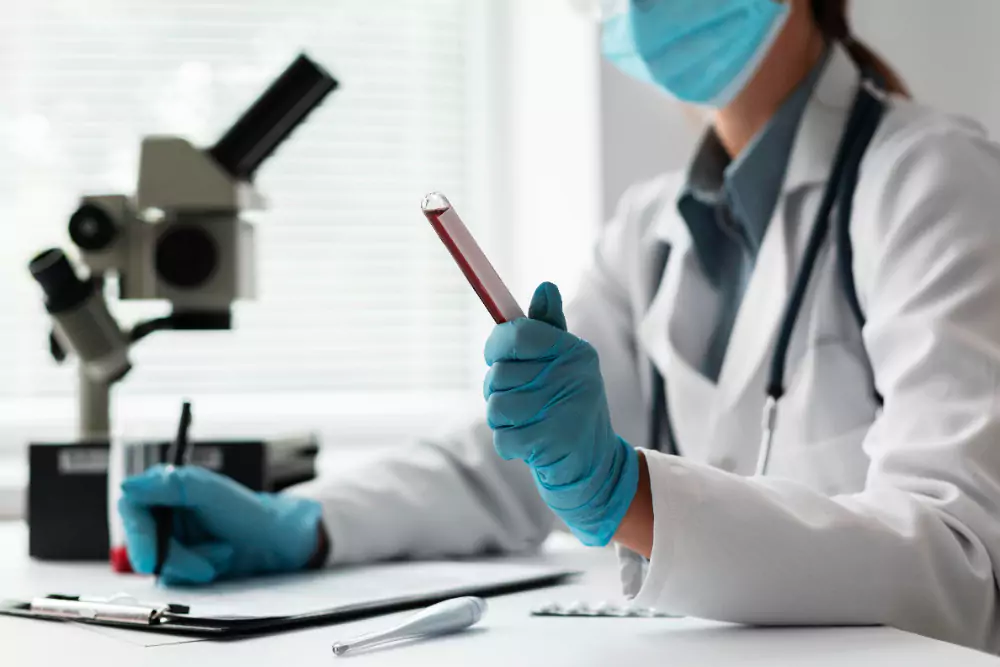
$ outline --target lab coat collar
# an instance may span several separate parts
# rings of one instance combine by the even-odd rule
[[[755,271],[748,286],[736,320],[717,387],[723,405],[732,406],[743,396],[771,351],[790,288],[790,267],[798,266],[800,250],[790,246],[785,220],[787,195],[805,186],[825,183],[830,176],[836,154],[860,80],[860,73],[843,46],[834,45],[823,73],[804,112],[792,152],[773,222],[765,235],[757,263],[767,269]],[[647,351],[661,370],[666,370],[670,358],[678,356],[663,324],[691,315],[678,312],[676,300],[665,298],[662,285],[640,328],[640,337]],[[673,262],[690,252],[690,242],[676,244],[680,216],[673,207],[663,207],[654,235],[674,244]]]
[[[824,71],[804,112],[790,160],[783,189],[785,196],[804,186],[825,182],[829,178],[838,147],[860,83],[859,70],[844,47],[837,42],[832,48]]]

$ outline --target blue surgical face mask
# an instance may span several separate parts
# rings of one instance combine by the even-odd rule
[[[628,0],[627,4],[622,0],[620,9],[604,16],[602,23],[602,50],[605,57],[628,75],[656,85],[682,101],[714,108],[725,107],[748,84],[784,25],[789,13],[788,4],[770,0]]]

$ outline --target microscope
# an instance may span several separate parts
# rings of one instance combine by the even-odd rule
[[[124,568],[109,532],[109,480],[112,388],[131,371],[130,347],[157,331],[230,331],[234,301],[254,298],[254,229],[240,212],[263,209],[264,201],[252,184],[256,171],[339,83],[305,55],[299,56],[210,148],[198,148],[182,138],[156,135],[142,140],[137,190],[134,195],[85,196],[69,221],[69,236],[80,253],[80,271],[60,248],[47,249],[30,261],[29,270],[42,289],[53,327],[48,341],[53,358],[61,362],[71,353],[78,358],[78,436],[70,443],[32,443],[29,447],[29,553],[33,558],[65,560],[108,560],[110,553],[113,567]],[[276,491],[314,477],[319,444],[314,434],[294,438],[204,441],[193,443],[192,463],[218,471],[256,491]],[[117,297],[123,300],[167,300],[170,314],[123,328],[108,309],[106,278],[117,277]],[[168,442],[130,443],[139,469],[163,460]]]
[[[153,332],[165,330],[207,331],[232,329],[232,302],[254,297],[254,231],[252,225],[239,217],[242,211],[263,209],[264,201],[253,185],[254,173],[339,83],[305,55],[300,55],[214,145],[204,150],[179,137],[153,136],[142,140],[136,196],[118,195],[85,196],[69,222],[69,234],[88,273],[82,278],[61,248],[46,249],[31,261],[28,268],[45,293],[45,305],[54,325],[49,345],[53,357],[61,363],[70,351],[79,358],[78,381],[79,441],[107,441],[111,431],[110,398],[111,388],[130,372],[129,348]],[[104,278],[117,275],[118,298],[125,300],[165,299],[171,305],[171,314],[123,329],[108,310]]]

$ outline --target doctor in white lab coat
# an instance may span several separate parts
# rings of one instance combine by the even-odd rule
[[[567,310],[568,330],[596,350],[614,434],[643,451],[612,537],[619,547],[625,592],[644,605],[683,615],[757,624],[884,624],[993,652],[1000,650],[996,575],[1000,542],[1000,152],[978,125],[913,103],[893,72],[848,36],[844,0],[658,1],[677,22],[742,29],[754,39],[726,38],[742,46],[744,68],[713,86],[687,87],[648,62],[647,78],[682,98],[717,108],[702,153],[723,148],[724,181],[794,94],[802,101],[791,115],[788,147],[768,159],[782,163],[773,199],[738,276],[712,268],[701,233],[679,203],[700,187],[689,173],[669,175],[631,189],[601,236],[578,296]],[[538,488],[538,471],[510,454],[483,422],[451,437],[386,455],[364,470],[327,477],[277,497],[228,499],[234,491],[212,475],[186,479],[177,471],[154,471],[126,488],[122,504],[133,565],[151,571],[149,505],[169,502],[189,509],[198,529],[177,532],[175,579],[197,581],[313,565],[501,551],[520,552],[538,547],[558,521]],[[862,161],[849,229],[855,290],[866,321],[861,329],[851,312],[831,242],[820,253],[790,342],[785,387],[766,476],[755,475],[768,370],[782,316],[860,83],[860,67],[877,70],[891,94],[885,116]],[[654,365],[663,378],[676,455],[667,454],[665,442],[649,442]],[[278,510],[234,529],[256,502],[278,503]],[[226,517],[211,516],[213,506],[226,509]]]

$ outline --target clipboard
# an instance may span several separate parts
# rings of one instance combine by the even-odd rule
[[[128,596],[117,596],[106,598],[58,594],[26,600],[0,600],[0,616],[22,617],[47,621],[80,623],[207,639],[238,639],[283,632],[302,628],[334,624],[419,608],[456,597],[469,596],[491,597],[560,584],[579,573],[558,569],[538,569],[533,573],[478,585],[461,585],[420,593],[355,602],[298,613],[269,616],[199,615],[196,607],[184,604],[141,602]]]

